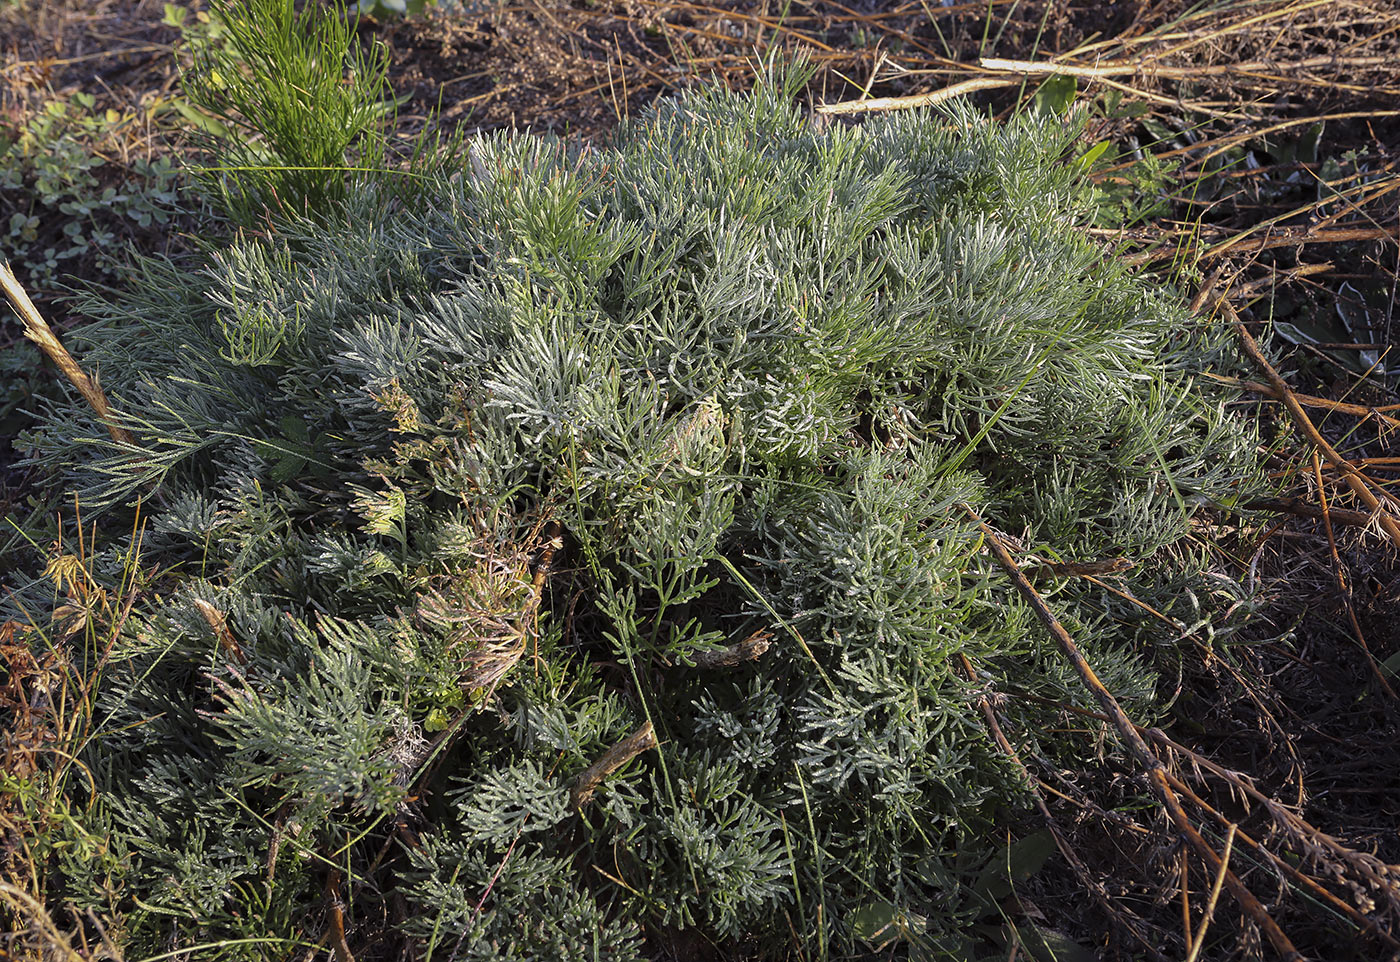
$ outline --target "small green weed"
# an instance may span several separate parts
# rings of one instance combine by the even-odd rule
[[[387,82],[387,58],[382,46],[361,47],[353,22],[325,9],[310,7],[298,15],[291,0],[252,0],[237,4],[214,2],[210,16],[222,25],[215,42],[192,44],[193,65],[184,78],[184,88],[194,110],[188,113],[213,161],[205,171],[205,179],[235,222],[249,225],[271,210],[289,214],[325,211],[345,195],[346,173],[383,169],[387,139],[381,133],[393,106]]]
[[[136,157],[124,164],[103,154],[102,146],[125,139],[144,118],[112,109],[98,111],[94,96],[80,91],[67,100],[52,99],[16,129],[0,130],[0,207],[12,212],[0,224],[0,234],[9,258],[38,290],[53,289],[77,260],[90,265],[83,271],[99,281],[111,278],[116,273],[118,241],[137,230],[167,223],[178,207],[176,189],[179,174],[169,159]]]

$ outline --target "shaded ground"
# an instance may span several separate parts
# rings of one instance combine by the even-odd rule
[[[1400,15],[1389,3],[1238,2],[1195,13],[1183,2],[1045,3],[710,2],[470,3],[405,22],[364,24],[362,32],[389,45],[405,134],[420,128],[440,104],[442,123],[489,130],[515,126],[600,138],[657,96],[715,74],[743,87],[768,51],[804,49],[819,68],[808,94],[814,105],[931,92],[974,79],[989,85],[971,95],[1002,112],[1040,91],[1043,106],[1073,96],[1095,113],[1086,146],[1103,139],[1119,157],[1094,174],[1108,199],[1102,231],[1142,266],[1229,300],[1247,323],[1273,320],[1292,388],[1324,399],[1307,410],[1388,511],[1395,514],[1400,404],[1387,352],[1395,340],[1400,218]],[[1254,391],[1276,428],[1275,469],[1302,506],[1239,518],[1221,513],[1214,564],[1223,575],[1257,590],[1260,603],[1248,629],[1228,641],[1190,641],[1167,730],[1180,743],[1230,770],[1250,773],[1261,790],[1318,829],[1312,834],[1219,777],[1206,775],[1193,814],[1218,850],[1227,818],[1268,848],[1297,853],[1296,867],[1332,895],[1297,896],[1307,885],[1245,842],[1236,842],[1234,867],[1304,952],[1331,959],[1390,957],[1383,934],[1359,939],[1346,909],[1373,914],[1380,929],[1395,926],[1395,911],[1374,888],[1350,886],[1370,856],[1400,864],[1400,712],[1391,689],[1400,685],[1400,577],[1395,544],[1356,511],[1369,512],[1337,469],[1296,442],[1296,424],[1266,392]],[[51,104],[92,97],[80,113],[103,122],[71,124],[52,139],[86,153],[90,176],[42,211],[30,247],[63,247],[67,222],[85,217],[84,234],[111,233],[30,283],[42,307],[60,326],[75,323],[55,289],[70,276],[120,284],[118,249],[168,250],[180,243],[181,216],[141,223],[138,202],[100,205],[94,214],[66,214],[60,205],[154,182],[145,163],[182,151],[175,49],[181,30],[162,23],[164,4],[22,0],[0,7],[0,138],[16,141]],[[1027,758],[1055,820],[1108,900],[1087,897],[1082,881],[1062,861],[1035,878],[1014,909],[1046,916],[1109,958],[1185,956],[1181,905],[1197,920],[1211,881],[1155,813],[1114,809],[1139,797],[1130,771],[1060,773]],[[0,510],[18,513],[30,488],[7,443],[36,396],[54,388],[6,315],[0,331]],[[1206,952],[1223,959],[1268,954],[1258,933],[1223,896]],[[43,165],[40,152],[4,160],[19,180],[0,189],[0,238],[16,213],[31,216]],[[1056,61],[1077,83],[1041,88],[1049,69],[983,60]],[[1103,725],[1066,714],[1066,729],[1097,737]],[[1193,771],[1191,758],[1163,751],[1181,773]]]

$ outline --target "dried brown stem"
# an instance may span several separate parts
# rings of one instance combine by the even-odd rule
[[[21,319],[26,337],[35,342],[87,402],[107,428],[114,442],[135,446],[130,434],[118,424],[111,412],[105,395],[96,379],[87,375],[53,333],[14,274],[8,262],[0,262],[0,287]]]
[[[1287,409],[1298,428],[1341,473],[1347,484],[1362,502],[1373,511],[1380,526],[1396,546],[1400,548],[1400,523],[1382,504],[1360,472],[1320,434],[1287,384],[1263,354],[1254,338],[1226,301],[1221,299],[1218,304],[1231,320],[1246,353],[1266,375],[1267,380]]]
[[[638,730],[614,745],[599,759],[578,775],[571,789],[571,801],[574,809],[580,809],[590,801],[594,792],[604,779],[635,757],[659,745],[651,721],[646,721]]]
[[[1293,866],[1288,860],[1279,856],[1241,829],[1237,829],[1235,836],[1268,860],[1270,864],[1314,895],[1329,904],[1333,909],[1349,918],[1362,929],[1385,943],[1393,950],[1400,949],[1400,942],[1353,906],[1341,899],[1314,879]],[[1203,799],[1183,781],[1171,775],[1174,789],[1189,799],[1223,826],[1236,824]]]
[[[996,58],[980,58],[979,65],[986,70],[1035,76],[1058,75],[1089,79],[1129,76],[1147,76],[1156,78],[1194,80],[1202,77],[1247,73],[1265,70],[1283,73],[1323,66],[1347,66],[1354,67],[1381,66],[1388,63],[1388,57],[1339,58],[1323,56],[1285,63],[1255,61],[1223,64],[1199,64],[1186,67],[1160,65],[1149,55],[1128,63],[1102,63],[1092,66],[1061,62],[1028,61]]]
[[[1264,498],[1251,501],[1242,506],[1250,510],[1281,512],[1320,520],[1324,515],[1323,509],[1295,498]],[[1372,517],[1369,513],[1332,507],[1328,506],[1327,515],[1332,522],[1363,527],[1371,523]]]
[[[1035,579],[1047,577],[1056,577],[1060,578],[1102,576],[1120,573],[1134,567],[1133,562],[1125,558],[1116,558],[1101,561],[1079,562],[1049,562],[1026,567],[1024,571],[1028,578]]]
[[[1152,750],[1112,694],[1099,679],[1072,638],[1048,607],[1022,572],[995,531],[969,506],[964,504],[963,509],[978,526],[995,558],[1074,668],[1085,686],[1093,693],[1129,751],[1144,769],[1149,787],[1176,828],[1213,872],[1222,870],[1223,860],[1207,843],[1190,821],[1169,782],[1164,765]],[[1298,962],[1304,958],[1250,890],[1226,866],[1225,881],[1239,906],[1260,928],[1285,962]]]
[[[1293,396],[1300,405],[1361,417],[1374,417],[1392,427],[1400,427],[1400,419],[1383,412],[1394,408],[1389,406],[1379,408],[1342,402],[1295,392]],[[1283,400],[1276,388],[1270,385],[1226,376],[1210,374],[1210,378],[1220,383],[1252,392],[1276,400]]]
[[[1373,856],[1347,848],[1256,788],[1247,777],[1225,768],[1174,740],[1159,729],[1134,725],[1138,733],[1169,751],[1183,756],[1199,768],[1221,779],[1236,793],[1261,803],[1275,823],[1312,850],[1323,852],[1352,867],[1371,884],[1391,896],[1392,909],[1400,912],[1400,878],[1396,878],[1396,871]],[[1400,948],[1400,942],[1364,916],[1241,830],[1237,833],[1239,838],[1265,856],[1281,870],[1393,948]],[[1113,720],[1109,715],[1024,692],[1017,692],[1016,697],[1062,710],[1075,715],[1111,724]],[[1207,803],[1176,775],[1166,772],[1167,779],[1175,790],[1189,799],[1226,827],[1232,822]]]
[[[1226,768],[1175,741],[1158,729],[1142,729],[1142,735],[1169,750],[1185,757],[1198,767],[1217,776],[1242,795],[1259,803],[1280,827],[1314,851],[1328,855],[1345,864],[1385,897],[1392,911],[1400,911],[1400,869],[1387,865],[1374,855],[1352,849],[1308,822],[1285,805],[1257,789],[1249,778]]]
[[[336,962],[355,962],[355,958],[349,947],[347,940],[344,911],[344,903],[340,893],[341,876],[339,871],[332,871],[327,879],[325,890],[330,910],[329,928],[322,942],[329,940]]]

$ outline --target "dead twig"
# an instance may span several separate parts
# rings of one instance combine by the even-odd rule
[[[1266,70],[1282,73],[1305,70],[1323,66],[1374,67],[1387,65],[1388,58],[1378,56],[1343,58],[1323,56],[1282,63],[1256,61],[1221,64],[1199,64],[1181,67],[1163,65],[1155,61],[1160,58],[1149,55],[1129,63],[1101,63],[1090,66],[1067,62],[1030,61],[996,58],[980,58],[979,65],[986,70],[1035,76],[1058,75],[1087,79],[1098,79],[1127,76],[1147,76],[1162,79],[1191,80],[1212,76],[1254,73]]]
[[[1383,942],[1392,950],[1400,949],[1400,942],[1373,920],[1369,918],[1308,875],[1298,869],[1286,859],[1281,857],[1241,829],[1237,829],[1235,836],[1264,858],[1274,867],[1310,893],[1328,904],[1337,912],[1347,917],[1363,930]],[[1223,826],[1230,826],[1236,824],[1203,799],[1187,785],[1178,779],[1174,779],[1173,784],[1177,791],[1195,804]]]
[[[1236,836],[1264,857],[1278,870],[1347,917],[1369,934],[1385,943],[1392,950],[1400,949],[1400,941],[1375,922],[1298,869],[1288,860],[1276,854],[1242,829],[1238,829]],[[1172,739],[1159,729],[1151,729],[1135,725],[1137,732],[1168,750],[1182,755],[1198,767],[1223,780],[1239,795],[1264,797],[1243,776],[1215,764]],[[1179,777],[1166,771],[1166,776],[1174,790],[1190,800],[1220,824],[1227,827],[1235,823],[1207,802]],[[1070,714],[1111,724],[1113,720],[1108,715],[1074,705],[1058,702],[1025,692],[1017,692],[1017,698],[1057,708]],[[1295,839],[1301,834],[1306,844],[1309,833],[1336,842],[1300,819],[1296,823],[1283,826]],[[1361,873],[1368,877],[1375,872]]]
[[[1398,407],[1390,405],[1378,407],[1353,404],[1294,392],[1293,396],[1301,405],[1364,418],[1373,417],[1392,427],[1400,427],[1400,419],[1385,413]],[[1282,400],[1282,396],[1275,387],[1257,382],[1208,373],[1206,376],[1219,383],[1245,390],[1276,400]]]
[[[646,721],[638,730],[614,745],[600,758],[577,776],[571,789],[571,804],[577,811],[590,801],[594,792],[604,779],[635,757],[659,745],[651,721]]]
[[[1239,906],[1260,928],[1285,962],[1300,962],[1305,959],[1259,901],[1237,876],[1230,872],[1222,859],[1207,843],[1190,821],[1168,779],[1165,767],[1111,693],[1098,678],[1073,639],[1044,602],[1017,565],[995,531],[969,506],[964,504],[963,509],[978,526],[999,565],[1004,569],[1021,595],[1053,638],[1084,684],[1093,693],[1129,751],[1144,769],[1149,787],[1176,828],[1212,871],[1224,870],[1226,883]]]
[[[325,892],[330,907],[330,920],[328,930],[322,941],[330,941],[336,962],[355,962],[355,958],[348,945],[345,925],[344,902],[340,893],[341,876],[339,871],[332,870],[327,878]]]
[[[1380,501],[1363,475],[1322,436],[1306,413],[1291,389],[1266,358],[1254,338],[1226,300],[1222,298],[1217,301],[1218,308],[1226,313],[1238,335],[1245,352],[1265,374],[1268,382],[1286,407],[1300,431],[1341,473],[1348,486],[1374,514],[1378,523],[1396,546],[1400,548],[1400,523]]]
[[[8,262],[0,262],[0,287],[21,319],[26,337],[35,342],[83,397],[105,425],[113,440],[121,444],[134,446],[135,442],[130,434],[118,424],[110,409],[105,395],[96,379],[87,375],[53,333],[14,274]]]
[[[1324,515],[1323,509],[1295,498],[1263,498],[1252,500],[1241,506],[1249,510],[1281,512],[1314,519],[1321,519]],[[1355,526],[1365,527],[1371,523],[1372,515],[1366,512],[1342,509],[1329,506],[1326,513],[1332,522]]]

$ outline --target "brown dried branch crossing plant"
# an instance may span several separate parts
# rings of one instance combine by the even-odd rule
[[[1213,850],[1187,816],[1161,760],[1151,749],[1111,692],[1104,686],[1072,638],[1022,572],[997,534],[970,506],[963,505],[964,511],[977,525],[997,561],[1073,667],[1083,684],[1093,693],[1124,744],[1142,767],[1149,787],[1177,830],[1212,872],[1221,872],[1233,896],[1242,909],[1265,934],[1280,956],[1287,962],[1301,962],[1304,958],[1255,895],[1226,865],[1223,858]]]

